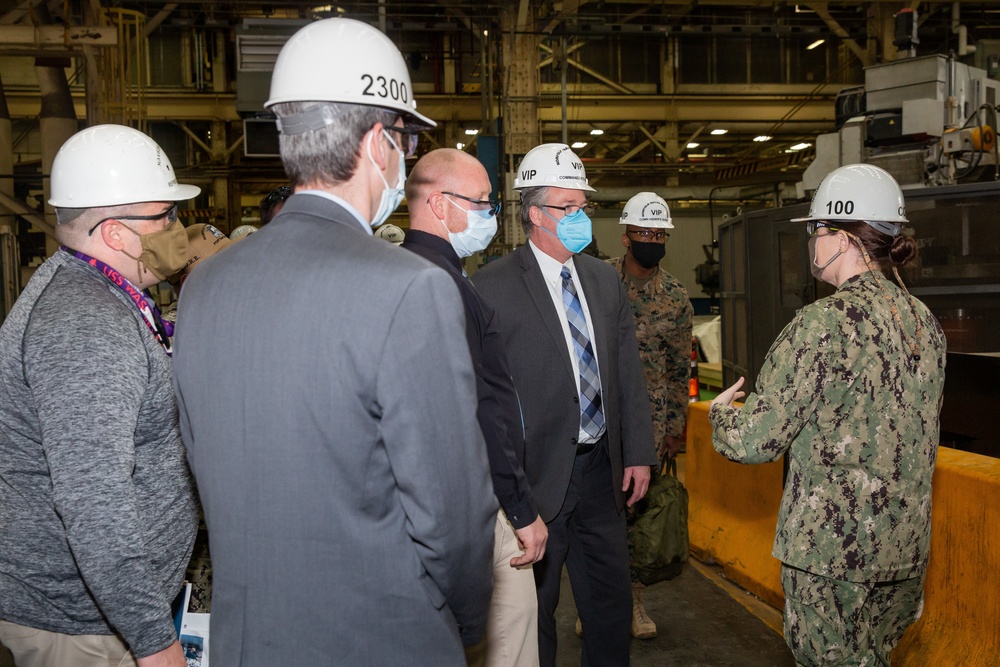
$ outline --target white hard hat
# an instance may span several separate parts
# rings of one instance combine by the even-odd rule
[[[435,122],[417,112],[410,77],[404,60],[395,44],[383,33],[368,24],[349,18],[331,18],[310,23],[294,34],[281,49],[273,70],[269,98],[264,106],[269,109],[276,104],[286,102],[320,102],[345,103],[381,107],[398,111],[410,124],[435,127]]]
[[[51,168],[51,184],[49,204],[58,208],[90,208],[159,201],[183,201],[197,196],[202,189],[193,185],[178,184],[171,164],[165,153],[150,137],[130,127],[107,124],[84,129],[68,139],[58,151]]]
[[[620,220],[620,224],[640,227],[670,229],[674,228],[667,203],[659,196],[652,192],[640,192],[629,199],[624,208]]]
[[[532,187],[555,187],[593,192],[595,189],[588,185],[586,174],[582,160],[564,143],[549,143],[535,147],[526,154],[519,165],[514,184],[514,190]]]
[[[820,184],[815,193],[807,217],[793,219],[792,222],[825,221],[863,221],[875,229],[890,236],[895,236],[901,233],[901,224],[907,222],[903,194],[895,179],[882,168],[867,164],[853,164],[840,167],[829,173]]]
[[[384,224],[377,229],[374,233],[375,236],[396,245],[401,245],[404,241],[405,236],[403,230],[397,226],[392,224]]]
[[[258,231],[258,227],[248,224],[239,226],[232,230],[229,236],[230,241],[238,241]]]

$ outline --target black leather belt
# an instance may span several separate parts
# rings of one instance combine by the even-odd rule
[[[576,454],[578,456],[592,452],[596,447],[605,443],[607,439],[607,432],[605,429],[605,432],[598,441],[591,443],[578,443]]]

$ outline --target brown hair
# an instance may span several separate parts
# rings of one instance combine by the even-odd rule
[[[913,238],[903,233],[893,237],[879,231],[862,221],[837,221],[831,225],[855,235],[863,244],[872,260],[878,264],[880,268],[888,269],[893,266],[903,266],[913,260],[917,254],[917,247]]]

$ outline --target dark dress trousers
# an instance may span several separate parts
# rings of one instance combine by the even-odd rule
[[[427,262],[370,236],[342,206],[319,195],[297,194],[267,227],[198,266],[184,286],[178,313],[174,374],[184,440],[206,514],[214,572],[211,638],[212,661],[217,667],[351,665],[465,665],[462,646],[482,639],[491,592],[492,535],[496,511],[484,445],[476,418],[475,380],[468,350],[451,342],[465,335],[461,301],[450,276]]]
[[[493,307],[506,343],[512,377],[522,406],[525,430],[524,468],[539,511],[550,530],[546,556],[535,568],[539,599],[539,637],[542,666],[554,664],[556,649],[554,611],[558,601],[561,570],[565,560],[584,627],[584,664],[599,667],[627,664],[631,609],[622,484],[625,467],[656,464],[647,391],[640,364],[631,308],[616,272],[608,264],[587,255],[575,255],[574,261],[581,288],[586,298],[600,372],[606,434],[594,449],[577,446],[580,423],[579,397],[569,349],[552,299],[532,250],[526,245],[475,273],[472,279],[483,296]]]

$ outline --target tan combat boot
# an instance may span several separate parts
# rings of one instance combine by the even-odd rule
[[[645,586],[641,584],[633,584],[632,588],[633,598],[633,602],[631,632],[632,636],[639,639],[650,639],[656,637],[657,631],[655,624],[645,611],[643,603],[643,591]]]

